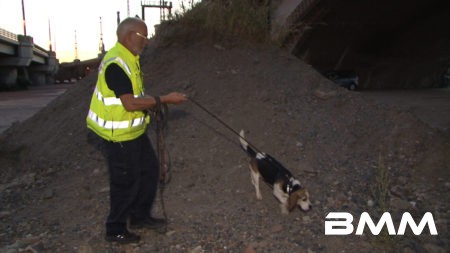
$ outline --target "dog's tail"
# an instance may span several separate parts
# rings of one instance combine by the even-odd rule
[[[240,135],[239,139],[242,149],[251,157],[256,157],[257,152],[251,147],[245,139],[244,134],[244,130],[241,130],[239,135]]]

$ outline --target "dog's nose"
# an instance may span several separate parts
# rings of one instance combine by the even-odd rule
[[[305,212],[310,211],[312,207],[311,205],[307,205],[309,206],[301,207],[300,209]]]

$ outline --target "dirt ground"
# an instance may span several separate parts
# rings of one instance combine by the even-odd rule
[[[409,112],[411,113],[423,122],[433,128],[444,132],[449,130],[450,124],[450,88],[443,88],[439,89],[413,89],[391,90],[363,90],[360,95],[365,98],[371,99],[374,103],[392,106],[399,110]]]
[[[450,88],[443,88],[441,89],[423,89],[415,90],[411,89],[395,90],[359,90],[358,93],[365,98],[370,99],[373,103],[392,106],[402,111],[410,112],[430,127],[444,131],[447,131],[450,125],[450,95]],[[0,132],[3,132],[14,124],[24,121],[32,116],[41,109],[46,106],[54,99],[65,92],[69,88],[74,84],[64,85],[59,84],[57,85],[33,86],[28,89],[23,91],[3,92],[0,93]]]
[[[86,139],[85,119],[95,81],[93,74],[72,87],[26,121],[16,124],[2,133],[0,151],[0,252],[245,252],[436,252],[448,252],[449,246],[450,133],[444,119],[434,126],[416,115],[418,107],[412,106],[407,109],[373,100],[375,93],[351,92],[337,87],[299,59],[278,49],[232,41],[223,42],[203,40],[199,42],[155,44],[148,48],[141,58],[148,94],[159,94],[174,90],[185,92],[237,130],[244,129],[249,140],[260,149],[274,156],[291,170],[310,191],[314,208],[307,213],[295,209],[290,215],[281,215],[279,208],[268,187],[262,186],[263,201],[256,200],[247,167],[247,158],[237,145],[237,137],[191,103],[170,107],[167,145],[170,151],[172,181],[165,187],[163,198],[169,221],[168,230],[164,233],[142,230],[136,231],[144,238],[139,244],[124,246],[104,242],[104,221],[108,211],[108,175],[103,157]],[[405,236],[372,235],[366,227],[365,235],[331,236],[324,234],[325,217],[330,212],[350,212],[357,221],[362,212],[367,212],[376,220],[383,211],[390,211],[397,228],[403,212],[410,212],[417,221],[427,212],[432,212],[439,235],[432,236],[426,227],[421,235],[414,235],[409,229]],[[439,93],[443,115],[448,115],[448,92]],[[161,198],[154,205],[154,216],[163,216]]]

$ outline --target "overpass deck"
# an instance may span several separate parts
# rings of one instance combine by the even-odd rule
[[[49,82],[48,79],[56,73],[58,69],[58,61],[55,52],[47,50],[33,43],[33,38],[29,36],[17,35],[4,29],[0,29],[0,88],[10,88],[16,86],[20,79],[33,84],[44,84]]]

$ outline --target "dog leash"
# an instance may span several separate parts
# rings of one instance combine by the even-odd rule
[[[156,120],[156,130],[157,140],[157,148],[160,167],[160,181],[163,185],[169,183],[170,179],[170,160],[168,152],[166,148],[164,138],[167,127],[168,126],[167,121],[168,107],[166,104],[162,104],[159,97],[155,97],[156,105],[154,111],[154,116]]]
[[[244,137],[242,136],[235,130],[226,123],[221,119],[198,102],[192,98],[191,97],[187,97],[189,101],[190,101],[199,108],[205,112],[229,130],[240,138],[247,142],[248,145],[252,148],[258,153],[262,153],[257,147],[250,142]]]
[[[198,102],[192,98],[191,97],[187,97],[192,103],[202,110],[215,119],[221,124],[233,133],[241,138],[248,143],[246,144],[251,147],[255,152],[263,154],[265,154],[262,152],[254,145],[242,136],[235,130],[226,123],[221,119]],[[283,166],[277,162],[272,159],[271,156],[267,156],[267,161],[273,165],[274,166],[279,168],[283,168]]]
[[[168,218],[166,210],[165,205],[163,194],[165,189],[166,184],[170,182],[171,177],[170,172],[170,158],[168,150],[166,149],[164,137],[167,126],[167,120],[168,108],[166,104],[162,104],[159,97],[155,97],[156,105],[152,111],[156,121],[155,131],[156,133],[157,152],[159,163],[160,176],[159,181],[159,187],[160,199],[161,207],[164,218],[166,221],[163,233],[166,233],[168,229],[167,226],[168,222]]]
[[[202,110],[215,119],[219,122],[229,130],[247,142],[248,145],[252,148],[258,153],[263,153],[256,146],[252,144],[244,137],[240,136],[240,134],[217,116],[191,97],[187,97],[188,101],[189,100],[195,105]],[[310,174],[317,175],[318,173],[319,172],[315,171],[304,170],[304,172]],[[269,162],[278,167],[279,165],[270,159]],[[238,146],[240,146],[239,143]]]

